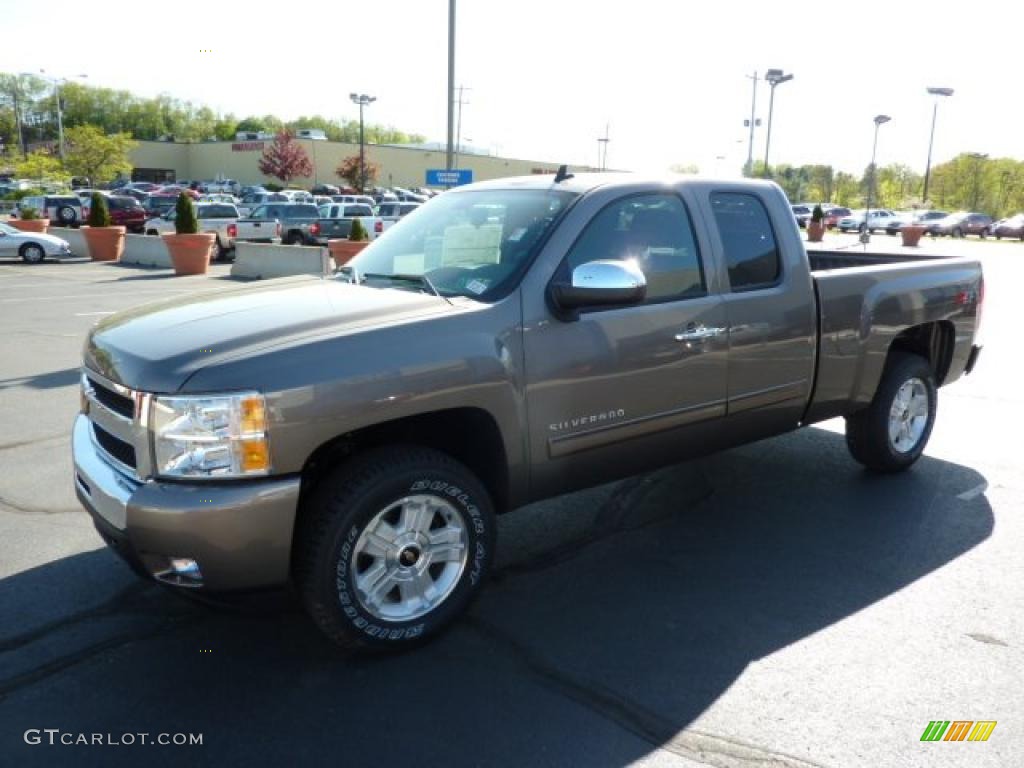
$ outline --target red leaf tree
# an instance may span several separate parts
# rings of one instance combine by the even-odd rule
[[[337,176],[346,181],[353,187],[363,192],[362,173],[359,155],[346,157],[335,170]],[[381,165],[366,160],[365,166],[366,180],[367,185],[372,185],[377,181]]]
[[[286,185],[293,179],[299,177],[309,177],[313,175],[314,170],[308,155],[302,146],[296,142],[293,134],[286,129],[277,134],[274,140],[264,151],[258,163],[259,171],[267,176],[275,177]]]

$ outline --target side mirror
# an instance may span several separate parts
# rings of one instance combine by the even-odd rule
[[[563,310],[575,310],[588,307],[637,304],[646,298],[646,278],[634,261],[598,260],[580,265],[573,270],[570,283],[556,282],[551,285],[551,298],[557,308]]]

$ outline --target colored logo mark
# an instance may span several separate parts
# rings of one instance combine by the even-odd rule
[[[919,741],[987,741],[995,728],[997,721],[930,721]]]

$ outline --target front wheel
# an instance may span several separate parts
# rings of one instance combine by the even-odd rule
[[[313,495],[296,532],[295,579],[309,615],[328,637],[343,647],[367,650],[403,650],[439,633],[464,610],[482,587],[493,558],[495,531],[493,505],[485,488],[467,468],[444,453],[412,445],[376,449],[356,458],[322,482]]]
[[[952,237],[957,238],[963,238],[963,232],[961,228],[957,227],[952,230]]]
[[[42,246],[36,243],[29,242],[22,245],[19,251],[21,257],[24,262],[31,264],[35,264],[42,263],[45,259],[45,252]]]
[[[889,473],[905,470],[920,458],[928,441],[935,421],[937,408],[937,389],[933,372],[928,362],[918,355],[904,352],[893,352],[890,358],[877,391],[870,405],[865,409],[846,417],[846,432],[847,446],[853,458],[870,470]]]

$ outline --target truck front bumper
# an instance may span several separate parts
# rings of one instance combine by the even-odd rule
[[[227,591],[282,585],[289,579],[291,545],[301,480],[295,476],[247,481],[190,483],[158,481],[139,482],[122,474],[107,462],[96,447],[88,418],[78,415],[74,427],[72,443],[75,491],[105,542],[142,575],[176,586],[213,591]],[[195,561],[195,569],[175,569],[184,561]]]

